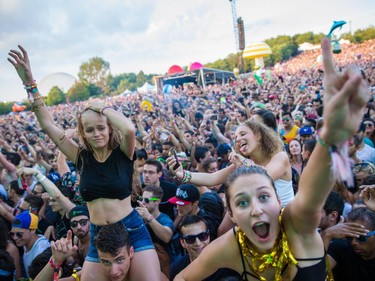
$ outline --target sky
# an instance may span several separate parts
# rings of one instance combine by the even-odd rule
[[[182,67],[196,61],[203,64],[227,57],[227,55],[236,51],[231,4],[229,0],[80,0],[0,0],[0,101],[19,101],[25,98],[26,94],[13,67],[7,60],[9,49],[15,49],[19,43],[28,50],[34,77],[38,81],[51,73],[62,72],[68,73],[76,77],[81,64],[96,56],[109,62],[112,75],[133,72],[137,73],[141,70],[145,73],[165,74],[170,66],[176,64]],[[349,23],[343,26],[342,32],[375,26],[375,0],[313,0],[307,1],[287,0],[283,1],[277,0],[260,1],[236,0],[237,17],[242,17],[245,29],[245,45],[281,35],[293,35],[310,31],[328,33],[334,20],[344,20]]]

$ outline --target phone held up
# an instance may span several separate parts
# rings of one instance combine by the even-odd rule
[[[176,149],[172,147],[169,151],[169,156],[173,156],[175,158],[176,162],[174,166],[173,167],[172,166],[173,170],[177,170],[180,166],[180,162],[179,162]]]

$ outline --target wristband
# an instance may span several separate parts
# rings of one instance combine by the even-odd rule
[[[77,274],[75,269],[74,269],[72,274],[71,277],[72,277],[76,280],[74,281],[80,281],[80,278]]]
[[[59,266],[55,265],[52,259],[52,256],[49,261],[50,266],[53,268],[54,272],[54,281],[58,281],[60,269],[61,269],[61,263]]]
[[[46,178],[46,177],[44,174],[39,180],[38,178],[38,182],[42,183],[42,180],[43,182]]]
[[[154,219],[153,215],[149,215],[151,216],[145,221],[148,223],[152,221],[153,219],[154,221]]]

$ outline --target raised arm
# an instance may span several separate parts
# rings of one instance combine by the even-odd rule
[[[287,208],[286,213],[297,233],[310,233],[314,232],[320,221],[320,212],[328,195],[334,184],[334,175],[332,171],[332,155],[330,155],[330,147],[335,146],[339,146],[346,142],[358,129],[362,116],[363,109],[369,98],[368,86],[366,82],[362,77],[360,70],[356,67],[351,65],[341,74],[336,72],[333,63],[330,42],[328,38],[324,38],[322,42],[323,57],[324,69],[325,73],[324,80],[324,114],[323,112],[324,123],[320,133],[320,138],[316,147],[313,152],[309,161],[301,176],[299,184],[299,190],[293,202]],[[343,169],[344,161],[346,160],[335,158],[341,165],[337,167],[338,171]]]
[[[65,213],[69,213],[71,209],[75,207],[75,204],[71,202],[68,198],[64,196],[58,188],[47,178],[37,170],[32,168],[27,168],[26,167],[19,169],[17,172],[19,176],[26,175],[34,175],[51,197],[56,200],[59,205],[67,212]]]
[[[236,165],[232,165],[213,173],[208,173],[194,172],[184,171],[181,167],[176,170],[174,170],[170,168],[170,171],[178,177],[178,178],[183,179],[185,173],[189,173],[191,174],[191,178],[189,182],[195,184],[195,185],[212,186],[224,183],[229,175],[236,169]],[[169,167],[175,167],[174,166],[176,162],[174,158],[175,157],[168,157],[167,161]]]
[[[52,116],[45,105],[42,97],[39,92],[32,73],[30,63],[27,52],[22,46],[18,45],[21,52],[17,50],[10,50],[8,61],[14,66],[26,89],[32,108],[32,110],[35,114],[39,122],[41,127],[59,148],[71,161],[75,162],[78,152],[78,146],[66,138],[64,131],[57,126],[54,121]]]

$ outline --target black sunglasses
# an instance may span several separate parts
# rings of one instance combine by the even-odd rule
[[[197,237],[201,242],[206,241],[209,237],[209,230],[204,231],[206,232],[202,232],[196,235],[191,235],[183,236],[182,239],[188,244],[193,244],[196,240]]]
[[[81,226],[85,226],[87,224],[88,220],[89,219],[82,219],[78,221],[71,221],[70,224],[71,227],[77,227],[79,223],[80,225]]]
[[[375,235],[375,230],[368,233],[368,234],[364,236],[359,236],[358,238],[354,238],[356,239],[360,242],[367,242],[368,238],[374,235]],[[346,238],[350,243],[353,239],[353,237],[346,237]]]
[[[13,239],[15,235],[16,236],[21,239],[23,237],[24,233],[22,232],[10,232],[10,235]]]

